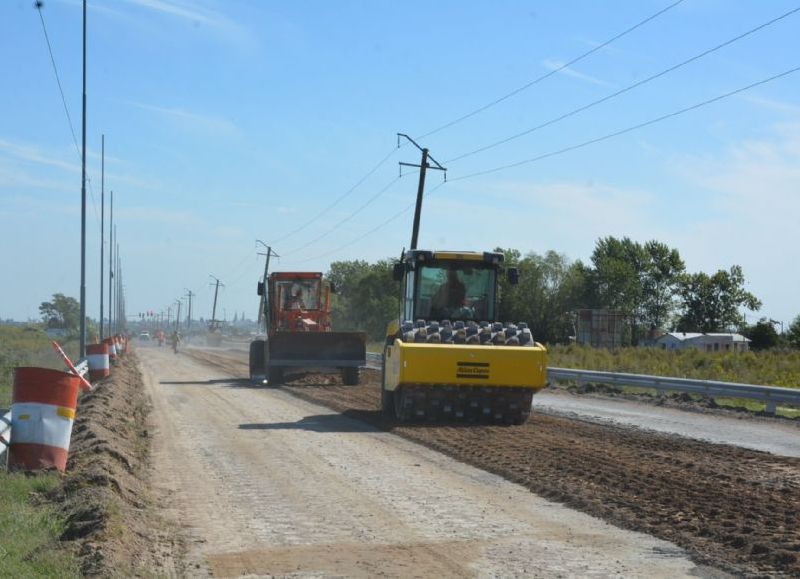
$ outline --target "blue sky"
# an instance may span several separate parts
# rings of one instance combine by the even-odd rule
[[[254,240],[271,241],[280,257],[274,269],[325,271],[332,260],[396,256],[410,242],[411,212],[377,228],[414,201],[416,174],[397,179],[398,161],[419,162],[418,152],[407,145],[395,151],[397,131],[419,137],[537,78],[671,4],[673,0],[526,2],[519,1],[471,2],[282,2],[222,0],[110,0],[89,2],[88,107],[88,167],[95,203],[88,201],[88,314],[97,317],[99,276],[100,140],[106,133],[106,193],[113,189],[130,314],[164,309],[188,288],[197,293],[195,315],[211,315],[210,273],[222,279],[221,309],[256,315],[255,283],[263,267]],[[574,259],[588,259],[598,237],[610,235],[663,241],[679,249],[691,272],[743,265],[749,289],[764,301],[761,314],[786,322],[800,313],[800,227],[800,72],[669,120],[581,149],[476,178],[459,177],[559,150],[718,96],[800,65],[800,12],[702,59],[589,110],[498,147],[456,161],[460,155],[542,123],[630,85],[796,8],[791,2],[685,0],[657,18],[584,59],[478,115],[420,140],[449,170],[446,186],[436,172],[430,173],[420,236],[421,247],[482,250],[500,246],[538,252],[554,249]],[[30,0],[6,0],[0,4],[0,256],[4,280],[0,318],[38,318],[38,304],[54,293],[79,294],[80,165],[55,81],[39,17]],[[46,0],[43,12],[79,142],[81,95],[81,8],[79,0]],[[348,195],[351,188],[385,157],[378,169]],[[322,211],[320,219],[287,237]]]

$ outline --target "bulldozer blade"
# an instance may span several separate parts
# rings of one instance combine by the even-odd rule
[[[341,368],[366,366],[366,334],[361,332],[279,332],[268,339],[269,366],[317,368],[324,367],[334,367]]]

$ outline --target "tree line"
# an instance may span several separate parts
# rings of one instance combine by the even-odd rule
[[[571,259],[556,251],[522,253],[514,248],[496,248],[505,255],[506,265],[518,267],[520,275],[519,285],[511,286],[504,278],[500,280],[499,303],[499,318],[504,321],[525,321],[532,327],[538,340],[547,343],[567,343],[575,333],[575,311],[582,309],[608,309],[620,311],[628,322],[627,341],[633,345],[640,343],[654,330],[690,332],[712,332],[739,331],[751,338],[753,347],[778,345],[781,340],[770,321],[764,319],[749,327],[741,310],[759,311],[762,302],[746,289],[743,269],[737,265],[711,273],[688,272],[678,250],[656,240],[640,243],[627,237],[619,238],[609,236],[598,240],[588,263]],[[372,340],[382,340],[387,322],[398,315],[400,287],[392,278],[392,259],[385,259],[374,263],[358,260],[333,262],[327,275],[337,288],[332,313],[334,328],[345,330],[361,329],[367,331]],[[785,338],[790,344],[800,347],[800,315],[790,326]]]

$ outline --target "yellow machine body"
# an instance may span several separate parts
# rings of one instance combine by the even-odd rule
[[[384,357],[385,371],[384,388],[390,392],[403,385],[446,385],[472,387],[500,387],[516,389],[527,389],[537,392],[546,386],[546,349],[540,344],[524,347],[516,346],[450,345],[445,344],[405,343],[399,338],[386,347]]]

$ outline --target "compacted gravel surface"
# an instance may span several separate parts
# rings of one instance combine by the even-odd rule
[[[343,415],[416,442],[517,483],[538,494],[625,528],[644,532],[686,548],[696,562],[741,575],[800,575],[800,459],[778,456],[736,446],[710,443],[665,433],[535,413],[526,425],[519,427],[423,424],[405,425],[383,417],[379,411],[379,372],[366,370],[360,386],[343,386],[336,375],[306,373],[289,376],[279,388],[303,399],[323,405]],[[194,355],[234,376],[247,377],[246,361],[240,352],[198,352]]]

